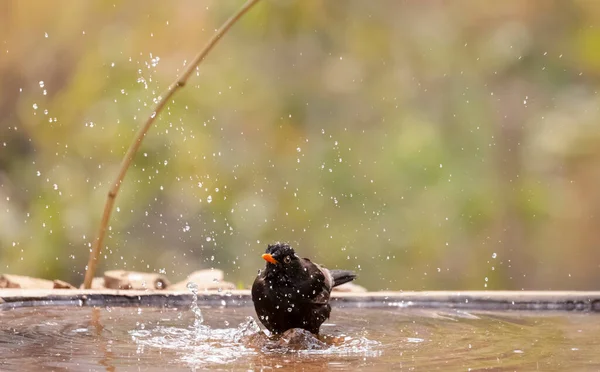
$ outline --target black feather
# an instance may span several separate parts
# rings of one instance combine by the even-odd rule
[[[334,280],[333,288],[340,285],[351,281],[355,279],[357,276],[353,271],[343,270],[329,270]]]
[[[277,243],[268,247],[263,257],[267,262],[264,270],[260,271],[253,284],[251,293],[256,312],[261,323],[274,334],[280,334],[292,328],[301,328],[318,335],[320,327],[329,317],[331,310],[329,302],[332,288],[352,280],[356,277],[355,272],[343,270],[327,270],[305,258],[300,258],[288,244]]]

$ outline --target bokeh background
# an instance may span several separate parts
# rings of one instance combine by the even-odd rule
[[[213,267],[225,270],[226,279],[246,288],[263,265],[260,255],[270,241],[289,241],[302,254],[329,267],[357,269],[360,283],[370,289],[599,289],[600,275],[600,1],[371,1],[263,0],[230,31],[164,111],[143,142],[118,196],[99,271],[117,268],[165,273],[176,282],[194,270]],[[0,2],[0,272],[58,278],[80,284],[110,183],[136,130],[151,112],[156,99],[227,17],[241,5],[241,1],[7,1]]]

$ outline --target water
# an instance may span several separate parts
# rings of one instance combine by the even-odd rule
[[[323,325],[322,333],[329,336],[326,349],[289,351],[285,349],[252,345],[247,338],[256,331],[256,324],[247,318],[255,316],[252,307],[202,308],[203,323],[199,324],[190,309],[41,307],[0,311],[0,371],[52,370],[57,371],[153,371],[226,370],[255,371],[286,370],[303,371],[342,370],[478,370],[486,368],[497,370],[538,370],[591,371],[600,369],[600,315],[591,313],[546,312],[468,312],[453,310],[428,310],[393,308],[334,308],[331,320]]]

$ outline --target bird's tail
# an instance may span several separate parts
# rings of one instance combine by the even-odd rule
[[[353,271],[341,270],[330,270],[330,272],[333,278],[334,282],[333,287],[339,286],[340,285],[351,281],[355,279],[357,276]]]

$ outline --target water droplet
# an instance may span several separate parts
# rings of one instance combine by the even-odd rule
[[[198,288],[197,284],[193,282],[188,282],[186,286],[188,290],[192,292],[192,294],[197,294]]]

